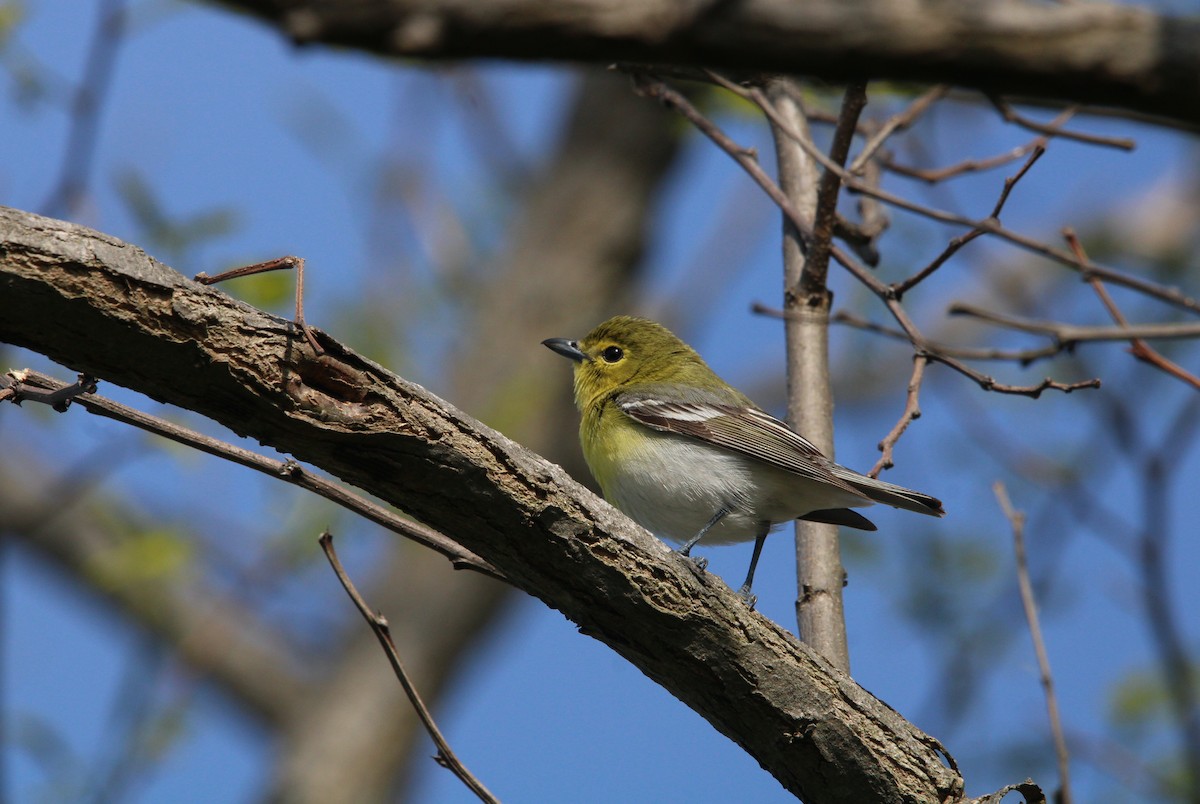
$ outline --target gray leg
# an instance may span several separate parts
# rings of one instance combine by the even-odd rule
[[[696,535],[676,550],[677,553],[683,556],[690,557],[690,551],[715,525],[729,513],[731,509],[726,506],[722,506],[701,529]],[[702,571],[707,565],[707,560],[702,558],[693,560]]]
[[[763,522],[757,535],[753,549],[751,561],[745,581],[739,590],[738,595],[743,598],[749,608],[753,609],[758,598],[750,592],[757,564],[759,560],[764,543],[770,529],[770,522]]]

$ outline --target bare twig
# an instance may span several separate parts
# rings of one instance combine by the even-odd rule
[[[1188,339],[1200,337],[1200,323],[1143,324],[1112,327],[1100,326],[1082,326],[1052,321],[1036,320],[1006,315],[961,302],[951,304],[946,311],[950,314],[968,316],[1009,329],[1033,333],[1050,337],[1062,344],[1072,344],[1091,341],[1116,341],[1134,339]]]
[[[1007,394],[1027,396],[1037,398],[1046,390],[1056,390],[1068,393],[1076,390],[1100,388],[1102,382],[1097,378],[1075,382],[1059,382],[1047,377],[1042,381],[1034,385],[1013,385],[1000,383],[992,377],[979,372],[956,359],[934,352],[925,352],[928,358],[951,368],[976,382],[984,390]]]
[[[989,218],[998,220],[1001,212],[1014,187],[1041,157],[1045,152],[1045,145],[1039,144],[1032,149],[1029,157],[1017,173],[1005,179],[1003,188]]]
[[[1024,515],[1014,508],[1003,483],[998,481],[992,485],[994,493],[1012,529],[1018,580],[1022,602],[1037,660],[1054,742],[1060,780],[1060,787],[1058,801],[1062,804],[1071,804],[1072,798],[1069,771],[1069,755],[1058,706],[1053,677],[1040,625],[1037,606],[1029,573],[1024,538]]]
[[[27,371],[10,371],[0,379],[0,401],[10,400],[19,406],[23,401],[33,401],[48,405],[58,412],[65,412],[73,399],[84,393],[94,393],[96,389],[96,379],[81,373],[75,383],[48,390],[28,384],[27,379],[32,372]]]
[[[903,281],[892,285],[897,300],[906,292],[934,273],[964,246],[986,232],[985,228],[977,227],[966,233],[951,240],[941,254],[920,271]],[[1005,179],[1001,192],[987,221],[998,223],[1000,215],[1013,188],[1045,152],[1044,147],[1040,144],[1035,147],[1027,160],[1017,173]]]
[[[788,126],[763,92],[758,87],[743,87],[715,76],[723,87],[759,105],[775,125],[795,138],[811,157],[825,168],[839,174],[844,186],[851,191],[870,195],[886,203],[942,223],[962,225],[973,229],[977,228],[1027,250],[1089,276],[1096,276],[1108,282],[1121,285],[1193,312],[1200,313],[1200,301],[1186,295],[1178,288],[1167,287],[1102,266],[1025,235],[1007,229],[993,218],[978,219],[922,205],[865,183],[843,169]],[[832,256],[858,278],[863,278],[857,266],[849,265],[834,251]],[[759,176],[754,176],[774,201],[779,202]],[[730,140],[731,156],[739,147]],[[693,116],[684,114],[694,121]]]
[[[889,157],[883,157],[883,165],[893,173],[933,184],[965,174],[990,170],[1007,164],[1024,157],[1040,145],[1044,145],[1045,137],[1039,137],[1005,152],[986,158],[972,158],[938,168],[918,168],[898,163]]]
[[[74,401],[92,413],[122,422],[296,485],[319,495],[389,530],[425,546],[447,557],[456,569],[471,569],[504,581],[504,576],[488,562],[462,547],[444,535],[422,524],[400,517],[383,507],[304,469],[294,461],[278,461],[204,435],[89,392],[80,393],[76,387],[30,370],[8,372],[5,378],[15,403],[25,399],[42,402],[46,391],[59,393],[70,390]]]
[[[963,363],[961,359],[1014,359],[1025,364],[1063,350],[1061,346],[1050,351],[1038,350],[1008,354],[996,351],[976,352],[972,350],[945,348],[925,340],[896,300],[890,299],[885,302],[889,310],[901,325],[902,330],[894,330],[860,321],[846,314],[838,314],[833,320],[854,325],[892,337],[909,341],[914,347],[916,356],[923,356],[929,360],[943,364],[975,382],[984,390],[1000,393],[1038,397],[1046,390],[1058,390],[1068,393],[1075,390],[1100,387],[1100,379],[1093,379],[1070,383],[1063,383],[1047,378],[1035,385],[1011,385],[998,382],[995,378],[978,371]],[[754,312],[781,317],[788,317],[786,312],[772,309],[757,303],[753,308]]]
[[[1131,327],[1100,280],[1094,276],[1089,278],[1089,283],[1121,330],[1130,338],[1130,352],[1139,360],[1150,364],[1190,385],[1200,391],[1200,378],[1167,358],[1147,344],[1143,338],[1152,336],[1138,335],[1134,333],[1137,327]],[[1073,230],[1067,228],[1063,234],[1073,252],[1082,259],[1087,259],[1083,247]],[[1195,335],[1200,336],[1200,327],[1195,327]],[[1187,325],[1164,325],[1179,328]]]
[[[805,263],[804,280],[812,290],[826,291],[828,265],[836,219],[837,202],[841,186],[840,171],[826,169],[821,176],[816,196],[816,214],[813,227],[813,242]],[[861,113],[867,102],[866,82],[852,82],[845,90],[838,123],[835,129],[829,150],[829,160],[840,168],[846,162]]]
[[[319,542],[333,570],[349,596],[376,636],[415,711],[437,748],[436,762],[451,771],[482,801],[494,804],[498,801],[488,789],[462,764],[445,739],[406,671],[400,658],[386,618],[370,609],[346,573],[333,546],[333,536],[328,530],[319,537]]]
[[[968,173],[992,169],[1021,158],[1039,147],[1045,147],[1051,138],[1059,137],[1101,145],[1123,148],[1133,148],[1132,140],[1077,133],[1067,131],[1062,128],[1078,111],[1078,107],[1072,106],[1062,110],[1050,123],[1042,124],[1021,119],[1023,126],[1040,134],[1025,144],[991,157],[966,160],[940,168],[921,169],[897,163],[886,157],[884,162],[887,169],[898,174],[921,180],[931,184]]]
[[[1070,349],[1070,344],[1054,344],[1034,349],[1010,350],[990,348],[957,347],[931,341],[926,343],[927,349],[949,356],[967,360],[1010,361],[1026,366],[1038,360],[1048,358]],[[865,319],[841,309],[831,318],[832,322],[875,333],[898,340],[908,341],[909,337],[903,331],[885,326]],[[781,311],[771,310],[760,304],[754,304],[754,312],[772,315],[780,314]]]
[[[195,281],[205,285],[210,285],[236,278],[277,270],[296,269],[296,285],[294,323],[300,328],[309,344],[319,356],[325,353],[304,318],[303,308],[305,259],[294,256],[285,256],[258,263],[231,269],[211,277],[202,272],[193,277]]]
[[[1095,276],[1193,312],[1200,313],[1200,301],[1185,294],[1178,288],[1167,287],[1102,266],[1026,236],[1006,229],[993,218],[977,219],[921,205],[872,186],[851,175],[817,149],[783,119],[758,87],[743,87],[714,73],[709,73],[721,86],[758,104],[774,124],[794,138],[809,155],[825,168],[839,174],[844,186],[853,191],[863,193],[895,206],[940,222],[977,228],[1088,276]],[[742,166],[803,234],[810,229],[758,163],[754,153],[738,145],[702,114],[679,93],[645,73],[633,72],[635,84],[643,95],[654,98],[676,109]],[[869,270],[855,262],[840,249],[833,248],[830,255],[883,299],[892,293],[873,277]]]
[[[919,271],[901,282],[893,283],[892,287],[897,296],[901,297],[909,290],[923,281],[938,270],[952,257],[966,245],[986,233],[983,229],[975,228],[950,240],[944,250],[929,263]]]
[[[1056,123],[1043,124],[1019,114],[1007,102],[995,95],[987,94],[986,97],[1001,114],[1005,120],[1037,133],[1099,146],[1110,147],[1127,151],[1133,150],[1136,146],[1135,141],[1129,138],[1103,136],[1061,129]],[[1068,107],[1073,115],[1079,107]]]
[[[781,209],[806,243],[812,240],[812,230],[810,225],[761,166],[753,149],[743,148],[725,134],[722,130],[706,117],[680,93],[663,82],[643,72],[632,73],[636,90],[645,97],[652,98],[674,109],[736,161]]]
[[[1044,390],[1059,390],[1067,393],[1084,388],[1097,388],[1101,385],[1099,378],[1071,383],[1063,383],[1047,378],[1038,384],[1025,386],[1000,383],[992,377],[979,372],[954,357],[931,349],[928,343],[912,321],[897,299],[884,296],[884,304],[913,344],[916,355],[923,355],[952,369],[975,382],[984,390],[1007,394],[1029,396],[1037,399]]]
[[[876,479],[881,471],[894,467],[893,454],[895,445],[911,423],[921,416],[919,404],[919,394],[924,375],[924,370],[929,361],[926,356],[913,356],[913,370],[908,384],[905,408],[900,418],[892,429],[877,445],[882,454],[878,461],[867,474]]]
[[[949,90],[948,85],[936,85],[920,96],[901,112],[889,118],[871,135],[854,161],[848,168],[848,173],[861,175],[868,163],[889,137],[908,128],[935,103],[943,98]]]
[[[879,296],[911,341],[916,352],[949,367],[972,380],[985,390],[1037,398],[1047,389],[1069,392],[1080,389],[1100,387],[1100,380],[1094,379],[1071,383],[1063,383],[1047,378],[1038,384],[1025,386],[1004,384],[973,369],[950,355],[931,351],[923,336],[904,310],[891,287],[883,284],[866,268],[836,246],[830,246],[829,254],[856,278]],[[677,91],[644,73],[634,73],[635,86],[643,95],[657,99],[676,109],[742,166],[779,207],[806,243],[813,243],[813,232],[805,219],[758,163],[754,153],[739,146]],[[861,184],[807,141],[779,112],[759,88],[743,88],[725,81],[735,92],[754,98],[778,129],[784,132],[827,169],[839,174],[846,185]],[[1072,256],[1026,238],[1040,252],[1056,252],[1071,266],[1081,270],[1106,271],[1089,263],[1085,265]],[[998,221],[991,217],[983,222],[944,214],[992,234],[1001,230]],[[1187,298],[1177,289],[1170,291],[1160,289],[1160,296]],[[1142,283],[1114,272],[1107,272],[1117,275],[1123,283]],[[1200,303],[1188,300],[1200,312]]]

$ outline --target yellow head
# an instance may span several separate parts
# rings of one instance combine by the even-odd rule
[[[614,392],[649,384],[670,383],[705,389],[721,388],[725,385],[693,349],[664,327],[650,320],[628,316],[616,316],[599,325],[580,341],[561,338],[553,338],[543,341],[544,345],[575,362],[574,385],[577,405],[582,412]]]

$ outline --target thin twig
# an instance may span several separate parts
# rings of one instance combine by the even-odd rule
[[[893,283],[892,287],[897,296],[901,297],[908,291],[937,271],[952,257],[965,246],[985,233],[983,229],[975,228],[950,240],[941,253],[919,271],[901,282]]]
[[[924,375],[924,370],[929,361],[925,356],[914,356],[912,374],[908,383],[905,408],[900,418],[892,429],[877,445],[882,455],[877,462],[868,473],[868,477],[877,478],[882,470],[894,467],[893,453],[895,445],[911,423],[921,416],[919,404],[919,395]]]
[[[1042,392],[1049,389],[1069,392],[1083,388],[1098,388],[1101,382],[1097,379],[1073,383],[1063,383],[1047,378],[1037,385],[1023,386],[1004,384],[971,368],[951,356],[929,351],[927,342],[904,310],[891,288],[880,281],[869,270],[836,246],[831,246],[829,254],[880,298],[912,342],[915,351],[947,366],[976,382],[982,389],[1001,393],[1039,397]],[[811,229],[780,188],[759,165],[755,154],[739,146],[714,123],[702,114],[678,91],[644,73],[634,73],[635,88],[645,96],[654,98],[676,109],[744,168],[784,213],[806,243],[812,243]],[[761,97],[764,110],[769,109],[772,122],[800,143],[806,152],[818,155],[818,161],[845,175],[841,167],[832,162],[796,132],[758,89],[746,90]],[[994,233],[997,227],[980,221],[974,224]]]
[[[19,406],[23,401],[32,401],[47,405],[59,412],[65,412],[73,399],[84,393],[94,393],[96,389],[96,380],[88,375],[80,373],[75,383],[50,390],[36,387],[27,383],[27,378],[33,372],[23,371],[11,371],[0,379],[0,401],[10,400]]]
[[[258,263],[231,269],[214,276],[209,276],[203,271],[192,278],[203,285],[210,285],[237,278],[278,270],[296,269],[296,285],[294,322],[303,333],[306,339],[318,356],[325,353],[305,320],[303,310],[305,259],[294,256],[285,256]]]
[[[810,243],[812,239],[811,227],[782,191],[761,166],[753,149],[743,148],[725,134],[722,130],[706,117],[680,93],[665,83],[643,72],[634,72],[632,76],[636,91],[643,96],[656,100],[674,109],[686,118],[695,127],[735,160],[767,194],[784,213],[806,243]]]
[[[988,218],[998,220],[1010,194],[1015,186],[1045,153],[1045,145],[1039,144],[1033,148],[1029,157],[1015,175],[1006,178],[1000,195],[996,204]]]
[[[1067,383],[1056,381],[1048,377],[1038,384],[1025,386],[1000,383],[994,378],[976,370],[955,358],[931,349],[929,344],[911,320],[899,301],[893,297],[884,296],[884,304],[910,340],[917,355],[923,355],[950,368],[977,383],[983,390],[1007,394],[1027,396],[1037,399],[1045,390],[1057,390],[1066,393],[1082,389],[1100,387],[1100,380],[1096,378],[1079,382]]]
[[[493,565],[459,545],[445,535],[422,524],[402,518],[389,510],[304,469],[293,460],[282,461],[271,459],[120,404],[90,392],[76,393],[72,400],[91,413],[122,422],[296,485],[319,495],[385,528],[433,550],[448,558],[456,569],[471,569],[501,580],[507,580]],[[25,399],[40,401],[45,391],[57,392],[76,387],[31,370],[12,371],[0,379],[0,385],[7,384],[15,403]]]
[[[1044,145],[1046,137],[1038,137],[1022,145],[991,157],[966,159],[953,164],[938,168],[918,168],[898,163],[889,157],[883,157],[882,162],[886,169],[899,175],[923,181],[929,184],[934,184],[969,173],[980,172],[1003,166],[1024,157],[1040,145]]]
[[[1130,138],[1104,136],[1064,130],[1054,123],[1043,124],[1019,114],[1007,102],[995,95],[987,94],[988,101],[998,110],[1005,120],[1037,133],[1099,146],[1110,147],[1127,151],[1133,150],[1136,146],[1136,142]],[[1073,114],[1079,110],[1077,106],[1068,107]]]
[[[907,341],[915,347],[914,356],[923,356],[929,361],[943,364],[971,380],[986,391],[1037,398],[1046,390],[1056,390],[1068,393],[1076,390],[1100,388],[1102,382],[1097,378],[1071,383],[1063,383],[1047,378],[1035,385],[1013,385],[1001,383],[994,378],[969,367],[961,360],[996,360],[1013,361],[1026,365],[1065,350],[1063,345],[1034,350],[1012,351],[950,347],[924,340],[904,314],[895,302],[888,302],[889,308],[907,328],[903,330],[896,330],[863,320],[843,311],[835,314],[830,321],[845,324],[900,340]],[[752,307],[752,312],[782,318],[787,316],[786,312],[756,302]]]
[[[933,169],[919,169],[898,164],[890,159],[885,160],[886,167],[893,172],[932,184],[967,173],[992,169],[1016,160],[1040,148],[1044,149],[1050,140],[1077,113],[1077,107],[1068,107],[1047,124],[1038,124],[1036,130],[1042,133],[1027,143],[1004,153],[991,157],[980,159],[968,159],[946,167]]]
[[[319,542],[333,570],[349,596],[376,636],[417,715],[437,748],[436,762],[451,771],[482,801],[494,804],[498,801],[490,791],[463,765],[445,739],[404,667],[390,633],[390,629],[386,618],[370,609],[346,573],[333,546],[333,535],[327,530],[319,537]]]
[[[938,270],[955,254],[963,247],[986,232],[984,228],[977,227],[964,234],[952,239],[942,253],[921,270],[902,282],[894,283],[892,287],[897,299]],[[1045,151],[1043,145],[1037,145],[1019,171],[1012,176],[1006,177],[1000,194],[987,221],[998,223],[1000,215],[1014,187],[1028,172]]]
[[[1024,538],[1024,515],[1014,508],[1003,483],[998,481],[992,485],[994,493],[1012,529],[1018,580],[1022,603],[1032,639],[1043,689],[1054,742],[1060,780],[1058,801],[1062,804],[1071,804],[1072,798],[1069,771],[1069,755],[1058,706],[1053,677],[1040,625],[1037,606],[1029,573]]]
[[[803,281],[809,293],[826,292],[828,265],[837,214],[837,203],[842,184],[839,173],[828,169],[821,175],[817,189],[816,212],[813,228],[813,241],[804,266]],[[848,85],[845,90],[838,123],[835,129],[829,149],[829,160],[840,168],[847,160],[861,113],[867,102],[866,81],[858,81]]]
[[[1136,359],[1145,362],[1190,385],[1200,391],[1200,378],[1167,358],[1147,344],[1143,338],[1152,336],[1134,334],[1138,327],[1131,327],[1100,280],[1093,276],[1088,281],[1122,332],[1128,336],[1130,341],[1130,352]],[[1073,230],[1065,228],[1064,235],[1073,252],[1083,259],[1087,259],[1083,247]],[[1163,325],[1179,329],[1188,325]],[[1200,335],[1200,327],[1196,327],[1195,335]]]
[[[1071,344],[1089,341],[1116,341],[1134,339],[1190,339],[1200,337],[1200,323],[1141,324],[1112,327],[1102,326],[1082,326],[1053,321],[1037,320],[1007,315],[960,302],[949,305],[947,312],[952,315],[968,316],[1009,329],[1048,336],[1061,343]]]
[[[1002,361],[1015,362],[1025,367],[1040,359],[1045,359],[1070,350],[1070,344],[1052,344],[1044,347],[1020,350],[1011,350],[988,348],[957,347],[935,342],[927,342],[927,349],[953,357],[969,360]],[[904,332],[863,318],[844,310],[839,310],[831,319],[832,323],[841,324],[862,330],[876,333],[891,338],[908,342],[909,338]],[[754,312],[773,314],[780,311],[772,311],[761,305],[755,304]]]
[[[939,222],[981,229],[988,233],[1088,276],[1096,276],[1108,282],[1121,285],[1193,312],[1200,313],[1200,301],[1186,295],[1178,288],[1167,287],[1102,266],[1032,238],[1007,229],[994,219],[978,219],[922,205],[865,183],[847,172],[809,143],[788,125],[761,90],[756,87],[742,87],[731,82],[721,82],[723,87],[757,104],[778,127],[794,138],[808,154],[826,169],[839,174],[843,184],[849,191],[867,194],[884,202]],[[834,257],[853,274],[861,278],[860,273],[834,253]],[[774,201],[779,202],[768,188],[768,193]],[[739,147],[730,141],[734,150]],[[761,178],[754,176],[761,186]]]
[[[848,173],[861,175],[867,164],[890,136],[912,126],[914,122],[938,101],[945,97],[949,90],[949,85],[936,85],[920,96],[901,112],[892,116],[881,125],[878,130],[869,137],[859,154],[848,168]]]
[[[1029,396],[1036,399],[1046,390],[1057,390],[1065,393],[1085,389],[1095,389],[1101,387],[1101,381],[1097,378],[1075,382],[1062,383],[1048,377],[1038,384],[1025,386],[1000,383],[992,377],[976,370],[958,360],[936,352],[929,351],[925,353],[929,359],[943,364],[976,382],[984,390],[1013,395]]]
[[[1102,382],[1097,378],[1071,383],[1063,383],[1047,378],[1035,385],[1011,385],[998,382],[995,378],[978,371],[963,363],[959,356],[969,359],[1003,359],[1002,355],[994,352],[981,356],[967,350],[942,348],[938,345],[925,340],[897,301],[889,298],[885,304],[901,326],[901,331],[891,330],[878,325],[864,324],[861,328],[870,330],[908,341],[914,346],[915,356],[922,356],[931,361],[943,364],[973,381],[986,391],[1037,398],[1046,390],[1056,390],[1068,393],[1077,390],[1099,388]],[[752,309],[758,313],[787,318],[787,311],[778,311],[756,303]],[[1019,353],[1011,359],[1029,362],[1049,355],[1038,352]],[[855,324],[860,323],[852,317],[840,314],[832,320]],[[1061,351],[1061,346],[1053,351]]]

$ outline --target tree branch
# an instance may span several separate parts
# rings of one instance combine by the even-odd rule
[[[346,572],[334,548],[332,534],[326,529],[319,538],[319,543],[337,577],[353,603],[375,635],[407,697],[423,726],[437,748],[436,762],[449,770],[465,784],[481,801],[498,804],[498,800],[474,774],[469,771],[449,745],[404,666],[395,643],[391,635],[389,623],[383,615],[371,609]]]
[[[578,0],[568,3],[544,3],[537,0],[336,0],[223,0],[226,5],[246,10],[271,22],[297,43],[324,42],[395,56],[447,59],[494,57],[525,60],[626,61],[818,76],[830,80],[884,79],[952,83],[989,92],[1117,106],[1195,125],[1200,116],[1200,22],[1131,6],[1103,3],[1054,4],[1025,2],[961,3],[927,0],[898,4],[884,0],[810,0],[804,3],[776,0],[729,3],[681,3],[670,0]]]
[[[404,519],[390,510],[308,471],[293,461],[275,460],[191,430],[161,418],[149,415],[94,394],[95,385],[81,377],[79,382],[69,386],[36,371],[12,371],[0,378],[0,401],[11,395],[16,403],[30,399],[50,405],[61,412],[67,409],[66,400],[74,401],[91,413],[110,418],[301,487],[393,532],[443,555],[457,569],[472,569],[499,580],[505,580],[491,566],[443,535],[423,525]]]
[[[787,128],[771,120],[780,190],[796,211],[783,218],[783,302],[786,312],[784,333],[787,369],[788,422],[827,455],[833,457],[833,404],[829,369],[828,328],[832,295],[826,283],[838,184],[832,172],[819,173],[816,163],[808,154],[812,144],[797,82],[789,77],[774,77],[767,83],[765,91]],[[850,673],[849,647],[844,614],[843,590],[845,573],[841,560],[837,525],[799,520],[795,524],[797,591],[795,607],[800,636],[843,672]],[[847,91],[832,148],[839,164],[844,163],[865,96],[865,88],[858,84]],[[801,216],[803,228],[794,219]]]
[[[326,353],[318,358],[290,324],[193,282],[129,245],[82,227],[0,207],[0,340],[36,350],[88,374],[134,388],[162,401],[187,407],[369,491],[451,536],[505,574],[513,584],[560,610],[588,634],[607,644],[742,746],[788,790],[810,802],[954,800],[962,796],[962,778],[942,762],[933,741],[776,625],[747,609],[720,580],[703,574],[567,477],[563,471],[314,329]]]

